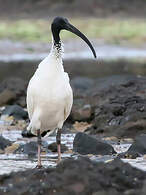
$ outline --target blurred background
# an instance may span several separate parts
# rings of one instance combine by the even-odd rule
[[[145,74],[145,60],[143,60],[146,56],[146,4],[146,0],[129,0],[125,1],[119,0],[110,0],[110,4],[108,0],[57,0],[13,0],[13,2],[10,0],[0,0],[0,69],[0,80],[2,80],[6,77],[13,76],[19,76],[25,79],[29,79],[35,69],[37,64],[47,55],[50,49],[51,37],[50,26],[51,22],[55,16],[63,16],[68,18],[72,24],[82,31],[92,42],[96,50],[98,57],[97,61],[92,60],[92,54],[84,42],[74,35],[66,31],[62,32],[61,37],[64,43],[65,51],[64,57],[66,70],[73,76],[78,74],[84,76],[87,74],[91,77],[102,76],[119,73]],[[83,72],[82,64],[84,64],[84,68],[85,72]],[[141,66],[137,67],[137,61]],[[28,67],[26,69],[26,65],[31,65]],[[110,66],[106,66],[108,62]],[[119,65],[117,67],[117,60]],[[98,69],[96,66],[98,62]],[[90,63],[90,69],[88,66]]]

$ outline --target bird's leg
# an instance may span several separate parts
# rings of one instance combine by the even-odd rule
[[[38,149],[38,162],[37,167],[38,169],[42,168],[41,159],[41,137],[40,130],[38,130],[37,133]]]
[[[58,161],[57,162],[58,164],[61,160],[61,129],[58,129],[56,137],[57,147],[58,157]]]

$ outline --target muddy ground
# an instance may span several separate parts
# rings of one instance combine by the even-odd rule
[[[109,4],[109,0],[94,0],[90,1],[86,0],[74,0],[70,1],[64,0],[60,1],[46,0],[32,0],[28,1],[18,0],[13,0],[13,4],[11,0],[5,0],[3,3],[3,0],[0,0],[0,17],[12,19],[27,18],[44,18],[53,17],[57,15],[61,15],[71,17],[85,16],[90,17],[88,16],[101,17],[135,17],[145,17],[146,13],[146,4],[145,0],[138,0],[140,1],[132,0],[123,1],[119,0],[111,0]]]

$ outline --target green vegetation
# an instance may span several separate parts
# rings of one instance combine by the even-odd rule
[[[107,42],[114,43],[118,44],[119,43],[123,41],[129,41],[130,43],[137,44],[144,44],[146,40],[146,21],[142,20],[133,20],[99,19],[95,19],[89,18],[91,19],[72,19],[71,22],[75,26],[83,32],[90,38],[103,39]],[[28,41],[37,42],[35,41],[47,42],[51,40],[50,25],[50,21],[42,20],[21,20],[17,21],[0,21],[0,39],[3,39],[8,38],[14,40]],[[70,38],[75,38],[76,36],[66,31],[63,32],[61,36],[63,40],[67,40]]]

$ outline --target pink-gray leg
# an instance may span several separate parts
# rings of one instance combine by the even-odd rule
[[[38,149],[38,158],[37,167],[38,169],[42,168],[41,159],[41,137],[40,130],[38,130],[37,133]]]
[[[58,129],[56,137],[57,149],[58,155],[58,159],[57,163],[59,163],[61,160],[61,129]]]

